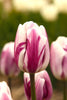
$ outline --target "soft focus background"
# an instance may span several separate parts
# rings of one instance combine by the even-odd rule
[[[18,25],[21,23],[22,24],[27,21],[33,21],[37,23],[39,25],[44,25],[47,31],[49,42],[50,46],[51,44],[51,42],[55,40],[59,36],[67,36],[67,0],[0,0],[0,54],[2,49],[2,48],[4,44],[10,41],[14,41],[15,39],[15,37]],[[51,98],[54,98],[50,100],[55,100],[55,98],[56,96],[57,100],[62,100],[62,88],[63,84],[62,82],[55,79],[52,74],[50,70],[50,66],[48,66],[47,70],[50,76],[54,90],[53,97]],[[16,99],[21,97],[22,93],[22,89],[23,91],[23,96],[24,94],[23,86],[19,88],[18,87],[23,83],[23,79],[22,77],[23,73],[21,71],[21,74],[17,77],[15,83],[14,80],[16,79],[13,79],[12,83],[14,87],[13,90],[14,94],[15,92],[14,99],[15,100],[25,100],[23,99]],[[17,97],[16,96],[21,90],[21,95],[19,95],[20,97],[15,98]],[[1,76],[0,81],[3,80],[4,80],[3,76]],[[15,89],[15,88],[16,86],[17,84],[17,93]],[[6,81],[6,76],[5,78]],[[16,85],[15,84],[16,82]]]

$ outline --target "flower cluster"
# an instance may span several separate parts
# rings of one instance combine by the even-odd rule
[[[36,96],[36,100],[50,100],[50,99],[52,96],[53,91],[51,81],[49,75],[45,69],[46,69],[49,63],[49,59],[50,61],[51,70],[53,74],[57,79],[64,80],[64,81],[67,80],[67,37],[62,37],[64,36],[58,37],[56,41],[52,42],[50,50],[49,49],[49,45],[48,38],[46,30],[43,25],[38,25],[32,21],[28,21],[30,22],[27,22],[22,25],[20,24],[18,27],[17,33],[16,34],[15,43],[13,42],[8,43],[4,46],[1,54],[0,67],[0,71],[4,74],[8,76],[18,75],[20,71],[20,70],[24,71],[24,84],[25,92],[27,99],[28,100],[34,100],[32,96],[32,92],[31,85],[32,87],[31,79],[31,75],[33,75],[34,77],[34,83]],[[0,100],[12,100],[9,88],[8,87],[5,82],[1,82],[3,83],[0,83]],[[34,75],[35,73],[35,76]]]

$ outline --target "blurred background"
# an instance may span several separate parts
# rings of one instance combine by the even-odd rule
[[[51,45],[51,42],[55,40],[59,36],[67,36],[67,0],[0,0],[0,53],[1,53],[2,48],[4,44],[10,41],[14,41],[15,39],[15,37],[18,25],[21,23],[22,24],[27,21],[33,21],[37,23],[39,25],[44,25],[44,26],[46,29],[48,36],[49,41],[49,45]],[[53,88],[58,90],[58,91],[62,90],[62,82],[55,79],[52,74],[50,70],[50,66],[47,66],[49,67],[45,70],[47,70],[50,76],[53,86]],[[19,77],[22,77],[23,74],[22,71]],[[62,99],[58,99],[56,100],[60,100]]]

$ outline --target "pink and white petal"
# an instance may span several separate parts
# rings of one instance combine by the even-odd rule
[[[51,52],[50,50],[51,54],[51,60],[50,58],[51,69],[53,73],[56,78],[60,79],[60,77],[62,73],[62,59],[65,54],[65,52],[64,51],[58,43],[59,42],[53,42],[51,45]]]
[[[38,28],[39,26],[35,23],[32,21],[27,22],[25,23],[26,27],[25,26],[26,32],[30,29],[34,28]]]
[[[45,81],[44,79],[38,79],[36,82],[35,86],[36,90],[36,96],[37,100],[42,100],[43,96],[43,88]]]
[[[9,50],[13,58],[14,58],[14,42],[10,42],[6,44],[8,45],[7,50]],[[10,45],[10,46],[9,47],[9,45]]]
[[[49,100],[52,96],[53,92],[51,81],[49,76],[47,72],[48,71],[43,71],[44,75],[43,73],[43,77],[45,80],[45,84],[44,84],[46,87],[46,93],[47,97],[46,95],[45,100]],[[48,94],[48,95],[47,96],[47,94]]]
[[[27,50],[25,53],[24,60],[23,58],[24,64],[23,69],[27,71],[28,72],[29,72],[28,67],[28,59]]]
[[[24,64],[24,58],[25,48],[20,52],[18,60],[18,66],[22,71]],[[26,67],[25,69],[27,69]]]
[[[35,33],[38,33],[36,34],[37,35],[37,37],[40,37],[39,44],[38,44],[38,56],[41,55],[40,60],[39,61],[37,72],[42,66],[41,65],[42,65],[42,58],[43,58],[44,50],[42,50],[43,49],[43,46],[45,48],[46,45],[46,42],[47,42],[47,37],[43,36],[40,29],[39,28],[37,29],[36,28],[32,28],[31,30],[28,30],[28,32],[27,32],[27,38],[29,38],[29,40],[31,42],[31,34],[30,34],[34,29]],[[43,51],[42,54],[41,51]],[[39,29],[39,30],[38,30]],[[41,54],[40,54],[41,53]],[[41,64],[41,65],[40,64]],[[40,65],[40,66],[39,65]]]
[[[0,96],[0,100],[12,100],[12,98],[6,93],[2,93]]]
[[[29,61],[28,64],[29,64],[28,67],[29,71],[32,72],[36,72],[38,65],[38,49],[40,38],[40,37],[38,33],[36,27],[35,29],[33,28],[30,30],[28,30],[27,36],[28,34],[27,38],[28,42],[27,43],[27,49],[28,61]]]
[[[40,25],[40,29],[43,36],[44,35],[46,37],[47,37],[47,33],[45,27],[42,25]]]
[[[25,71],[24,76],[24,80],[25,84],[27,79],[27,84],[30,80],[29,73],[26,73]]]
[[[38,51],[38,55],[40,55],[41,51],[44,46],[46,46],[47,38],[48,37],[46,37],[42,35],[41,34],[40,38]]]
[[[67,46],[67,37],[59,36],[61,37],[58,37],[56,41],[60,44],[62,48],[66,48],[64,47]]]
[[[42,70],[46,68],[48,66],[50,58],[50,54],[49,49],[48,41],[46,42],[45,53],[45,57],[43,65]]]
[[[45,98],[45,100],[49,100],[51,98],[53,91],[51,81],[49,76],[46,70],[42,71],[38,73],[36,73],[36,80],[40,79],[44,79],[45,80],[44,85],[45,88],[42,88],[47,90],[45,90],[43,91],[42,89],[43,92],[43,97],[45,95],[45,97],[43,99]],[[45,94],[44,93],[45,91],[47,93]],[[46,95],[47,95],[47,96],[46,97]]]
[[[36,73],[35,78],[35,80],[38,80],[38,78],[42,78],[47,80],[50,81],[49,75],[48,74],[46,70],[44,70],[38,73]]]
[[[7,84],[5,83],[7,82],[2,81],[4,82],[0,82],[0,100],[13,100],[11,97],[10,89],[9,88]]]
[[[32,28],[27,30],[27,38],[29,39],[30,43],[32,38],[31,39],[31,34],[34,30],[34,34],[35,32],[38,38],[39,34],[39,31],[36,27],[32,27]]]
[[[40,69],[42,69],[43,65],[41,64],[43,64],[45,60],[45,58],[46,54],[45,56],[46,51],[45,53],[46,48],[47,38],[43,36],[40,37],[38,52],[38,56],[40,56],[39,59],[37,71]]]
[[[24,82],[25,94],[27,98],[27,100],[31,100],[31,91],[30,82],[30,78],[28,73],[24,73]]]
[[[1,60],[1,72],[4,74],[6,74],[10,72],[10,67],[8,66],[11,66],[11,61],[10,60],[12,59],[11,55],[9,51],[9,49],[5,51],[2,51]],[[10,55],[10,56],[9,57],[9,55]]]
[[[25,24],[21,25],[22,24],[19,24],[18,29],[16,35],[14,48],[15,50],[14,51],[16,52],[16,49],[19,44],[23,42],[26,42],[26,35]]]
[[[40,28],[41,32],[44,38],[45,36],[47,38],[45,48],[45,58],[44,63],[42,69],[42,70],[46,68],[48,65],[50,57],[49,48],[49,46],[48,39],[46,30],[41,24]]]

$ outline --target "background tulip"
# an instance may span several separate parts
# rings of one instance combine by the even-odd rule
[[[51,49],[50,54],[51,52],[50,56],[51,55],[50,63],[52,72],[54,76],[58,79],[65,79],[63,80],[67,79],[67,37],[61,37],[63,36],[59,37],[58,37],[56,41],[54,41],[51,45]]]
[[[0,69],[1,72],[6,75],[12,76],[13,75],[17,75],[19,73],[19,69],[16,65],[14,57],[14,42],[8,42],[10,43],[5,44],[2,51],[1,56]]]
[[[10,90],[7,84],[5,83],[7,82],[2,81],[4,82],[0,82],[0,100],[13,100],[11,96]]]
[[[35,23],[31,21],[29,22],[27,22],[22,25],[20,24],[18,28],[15,40],[15,49],[14,47],[15,59],[17,64],[21,70],[31,73],[34,73],[46,68],[49,62],[49,47],[48,40],[45,28],[41,25],[42,26],[39,26]]]
[[[36,100],[50,100],[50,99],[52,95],[53,89],[52,91],[52,86],[48,73],[46,71],[42,71],[40,72],[35,74],[35,84],[36,96]],[[27,97],[27,100],[31,100],[31,91],[30,82],[30,78],[28,73],[24,73],[24,81],[25,93]]]

